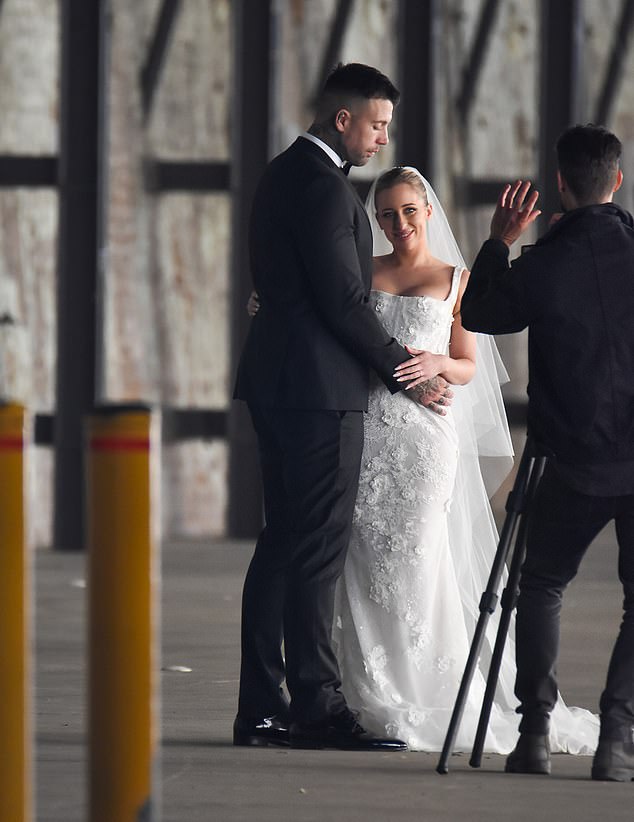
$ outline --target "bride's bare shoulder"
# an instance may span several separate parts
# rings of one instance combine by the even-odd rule
[[[373,277],[389,276],[391,272],[393,272],[396,266],[394,258],[392,254],[386,254],[388,255],[376,256],[373,259]]]
[[[431,257],[427,266],[428,270],[448,275],[451,277],[456,267],[442,259],[434,257]]]
[[[373,266],[375,271],[381,269],[393,267],[394,263],[392,254],[387,254],[385,255],[377,256],[373,257]]]
[[[385,290],[390,291],[393,287],[392,283],[394,272],[394,260],[391,254],[373,257],[372,287],[379,290]]]

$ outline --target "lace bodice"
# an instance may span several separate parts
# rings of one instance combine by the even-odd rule
[[[377,313],[382,324],[390,334],[402,343],[436,353],[447,353],[453,319],[453,313],[460,281],[461,268],[456,267],[453,273],[451,289],[446,299],[442,300],[427,296],[402,296],[374,289],[370,295],[370,301]]]

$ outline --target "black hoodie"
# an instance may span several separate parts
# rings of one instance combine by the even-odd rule
[[[500,240],[487,240],[476,258],[461,306],[462,325],[470,330],[494,334],[513,333],[529,327],[529,394],[528,431],[545,452],[562,463],[591,469],[595,465],[597,477],[608,473],[615,478],[610,493],[634,493],[634,220],[630,214],[613,203],[582,207],[564,214],[542,238],[508,266],[509,248]],[[587,493],[596,493],[590,477]]]

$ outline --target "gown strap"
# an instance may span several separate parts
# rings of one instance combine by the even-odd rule
[[[451,303],[452,307],[452,311],[457,299],[462,273],[465,267],[459,265],[454,268],[452,277],[452,281],[450,293],[449,298],[448,296],[447,301]]]

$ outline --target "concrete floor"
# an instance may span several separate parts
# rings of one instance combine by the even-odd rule
[[[533,821],[567,820],[615,822],[634,818],[634,785],[595,783],[589,780],[590,758],[557,755],[550,778],[503,774],[503,757],[487,755],[480,770],[470,769],[467,755],[452,757],[448,776],[436,774],[437,754],[366,754],[233,748],[230,741],[236,698],[239,657],[239,607],[241,583],[253,546],[240,542],[183,542],[163,546],[162,620],[163,624],[162,668],[180,665],[192,668],[192,673],[161,672],[162,700],[161,804],[163,822],[223,822],[285,820],[296,822],[390,822],[398,820]],[[74,822],[86,819],[85,780],[86,743],[85,718],[84,561],[84,556],[40,550],[36,553],[37,620],[36,697],[37,820],[44,822]],[[613,638],[619,622],[621,593],[616,578],[616,555],[612,530],[608,528],[592,546],[581,573],[568,592],[564,612],[560,682],[567,703],[596,710]]]

